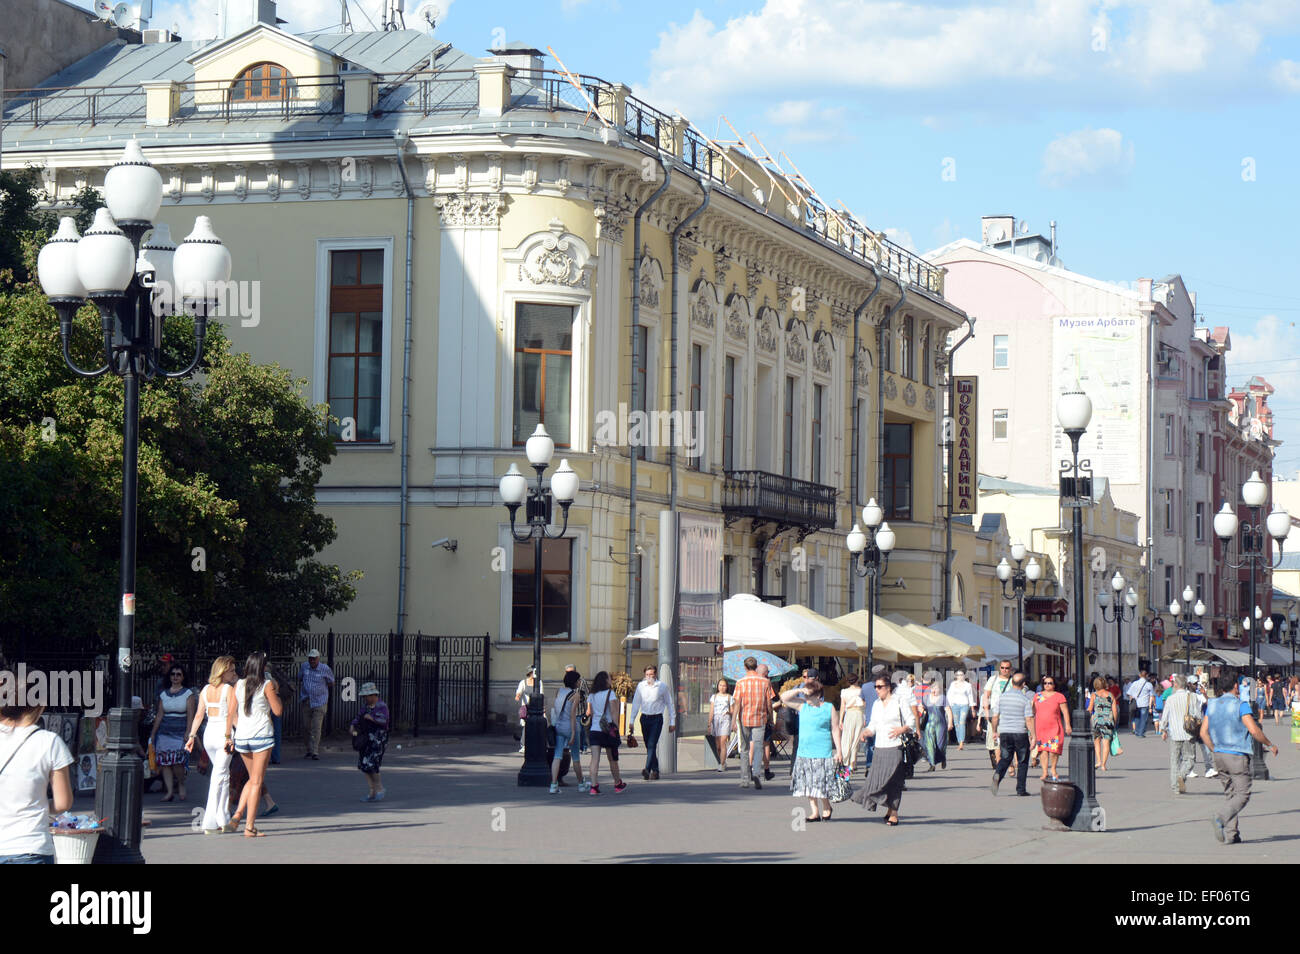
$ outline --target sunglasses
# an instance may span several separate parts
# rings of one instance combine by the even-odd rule
[[[181,672],[173,672],[169,674],[172,677],[183,677],[184,674]]]
[[[875,688],[880,689],[886,689],[890,687],[886,684],[875,684]]]

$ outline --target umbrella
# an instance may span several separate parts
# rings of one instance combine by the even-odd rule
[[[760,648],[775,652],[793,651],[813,655],[852,654],[857,651],[854,642],[810,620],[788,613],[749,594],[738,594],[723,601],[723,648]],[[626,637],[658,640],[659,629],[657,622]]]
[[[913,634],[918,641],[935,648],[931,655],[936,658],[958,659],[965,656],[980,657],[984,656],[984,650],[979,645],[973,645],[950,635],[916,623],[901,614],[890,614],[888,619],[900,626],[907,632]]]
[[[943,621],[934,623],[928,628],[955,638],[968,644],[981,646],[985,650],[986,656],[998,656],[1006,658],[1015,658],[1018,650],[1016,641],[961,616],[954,615]]]
[[[895,653],[900,660],[909,662],[927,659],[934,655],[933,647],[928,641],[923,642],[914,634],[877,614],[874,621],[873,656],[875,648],[882,647]],[[844,625],[860,634],[858,644],[862,652],[865,652],[868,611],[863,609],[835,618],[834,622]]]
[[[802,605],[783,606],[783,611],[803,617],[825,627],[837,635],[853,641],[857,648],[856,655],[865,656],[866,644],[865,632],[859,632],[844,624],[816,612]],[[893,663],[898,661],[898,653],[876,640],[873,649],[873,654],[876,661]]]
[[[796,671],[799,667],[769,652],[745,649],[728,651],[724,655],[723,676],[735,682],[745,675],[744,660],[752,656],[759,665],[768,665],[770,678],[779,678],[792,671]]]

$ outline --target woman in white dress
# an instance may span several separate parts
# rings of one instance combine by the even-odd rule
[[[201,724],[206,720],[202,743],[211,765],[208,796],[203,822],[204,835],[221,833],[230,821],[230,770],[234,752],[233,737],[236,715],[236,704],[233,686],[236,680],[235,658],[227,655],[216,658],[212,665],[208,683],[200,694],[199,711],[194,720],[185,747],[187,752],[192,752]]]
[[[710,726],[709,733],[714,739],[719,763],[717,772],[725,772],[727,756],[734,720],[733,716],[737,705],[735,697],[730,692],[726,679],[719,679],[715,693],[710,698]]]
[[[847,758],[851,774],[856,768],[856,763],[860,746],[859,739],[865,724],[865,704],[862,694],[859,674],[851,673],[847,678],[848,685],[841,691],[840,699],[841,711],[841,730],[840,749],[841,755]]]
[[[241,756],[248,773],[248,780],[242,790],[238,807],[225,831],[235,831],[246,812],[245,837],[264,837],[255,825],[257,810],[263,793],[266,770],[275,741],[271,714],[282,715],[283,707],[274,683],[266,679],[266,655],[260,651],[250,654],[244,666],[244,677],[235,685],[236,717],[234,749]]]

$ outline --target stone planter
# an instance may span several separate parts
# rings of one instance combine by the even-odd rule
[[[1070,831],[1069,822],[1074,816],[1081,794],[1078,788],[1068,781],[1043,781],[1041,785],[1041,800],[1044,813],[1049,817],[1049,823],[1043,827],[1051,831]]]

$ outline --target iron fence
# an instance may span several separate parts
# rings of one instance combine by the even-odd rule
[[[836,488],[780,475],[759,471],[726,471],[722,494],[723,513],[736,518],[747,517],[795,526],[830,529],[835,526]]]

